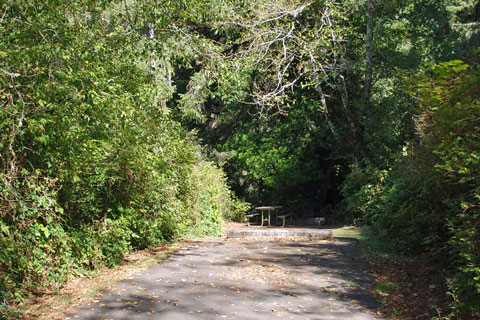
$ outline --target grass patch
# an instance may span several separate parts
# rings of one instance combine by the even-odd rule
[[[361,230],[363,229],[358,227],[352,226],[344,226],[333,229],[333,233],[334,237],[341,238],[354,238],[358,240],[363,240],[365,237],[364,231]]]
[[[376,285],[376,289],[377,293],[382,294],[387,294],[390,290],[390,286],[387,284],[379,282],[377,282]]]
[[[396,249],[395,251],[394,245],[386,239],[377,234],[372,228],[368,227],[362,227],[350,226],[346,225],[348,226],[343,226],[333,229],[334,237],[341,238],[352,238],[357,239],[360,243],[363,249],[363,253],[370,256],[374,256],[378,258],[383,258],[390,259],[393,257],[397,258],[403,256]]]

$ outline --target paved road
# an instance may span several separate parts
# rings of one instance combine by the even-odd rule
[[[217,241],[197,242],[167,258],[164,262],[119,283],[110,291],[105,292],[99,302],[87,305],[65,319],[97,320],[114,319],[128,320],[135,319],[302,319],[381,319],[375,314],[376,304],[368,290],[373,283],[356,255],[357,245],[354,240],[338,239],[331,241],[264,241],[223,239]]]

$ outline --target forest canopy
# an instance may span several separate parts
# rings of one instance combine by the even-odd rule
[[[480,313],[480,121],[479,82],[480,2],[471,0],[419,0],[305,1],[241,0],[175,1],[129,0],[19,1],[11,0],[0,3],[0,298],[0,313],[8,312],[9,306],[32,293],[59,287],[70,278],[85,275],[102,266],[116,266],[127,252],[190,236],[219,235],[223,220],[241,220],[251,204],[272,203],[284,205],[301,215],[320,215],[346,222],[356,221],[373,227],[380,235],[386,235],[402,253],[424,256],[444,270],[452,300],[451,313],[469,318]]]

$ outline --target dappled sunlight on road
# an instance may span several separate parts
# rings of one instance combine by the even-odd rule
[[[229,239],[192,243],[190,247],[171,255],[165,262],[121,282],[100,299],[72,314],[67,319],[215,319],[266,319],[270,318],[291,319],[377,319],[375,302],[369,292],[372,281],[356,256],[357,244],[351,240],[319,241],[285,241],[233,240]]]

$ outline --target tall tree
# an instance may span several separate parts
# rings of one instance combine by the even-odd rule
[[[366,107],[369,101],[371,92],[373,72],[373,40],[374,18],[374,14],[375,10],[374,5],[374,0],[367,0],[367,15],[366,38],[366,61],[365,82],[364,86],[363,107]]]

